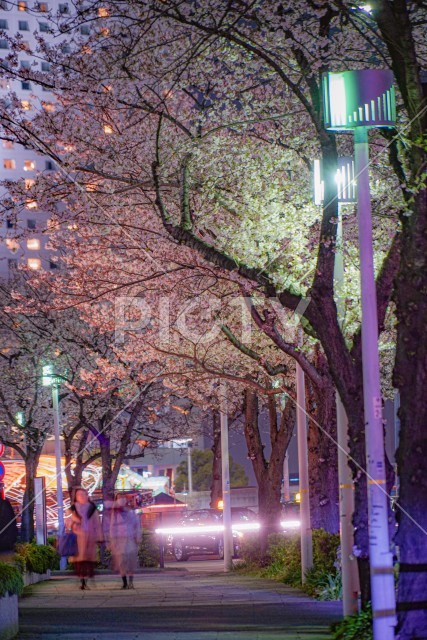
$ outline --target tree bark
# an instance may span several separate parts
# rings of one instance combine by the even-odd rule
[[[222,467],[221,444],[220,414],[215,410],[212,415],[213,421],[213,445],[211,449],[213,453],[212,472],[212,480],[211,491],[210,508],[217,508],[218,502],[222,497]]]
[[[35,450],[28,448],[25,459],[25,488],[23,496],[21,523],[21,542],[30,542],[33,540],[35,532],[34,527],[35,493],[34,488],[34,479],[37,474],[37,470],[41,453],[41,449]]]

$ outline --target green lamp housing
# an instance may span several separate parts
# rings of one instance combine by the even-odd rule
[[[389,70],[368,69],[370,70],[360,70],[328,73],[323,76],[324,119],[326,129],[338,131],[353,130],[359,127],[394,127],[396,122],[396,114],[395,95],[393,81],[393,73]]]

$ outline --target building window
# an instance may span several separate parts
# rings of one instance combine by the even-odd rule
[[[9,219],[7,219],[6,222],[6,228],[9,229],[14,229],[15,227],[15,226],[14,222]]]
[[[32,110],[32,106],[30,101],[28,100],[21,100],[21,105],[23,110],[26,111]]]
[[[44,72],[49,72],[51,67],[51,65],[47,62],[42,62],[41,65],[41,70]]]
[[[61,47],[63,53],[69,53],[71,52],[71,48],[70,45],[66,44],[63,44]]]
[[[0,22],[0,29],[5,30],[9,29],[8,28],[8,24],[7,20],[1,19]]]
[[[43,2],[39,2],[36,8],[39,12],[46,13],[48,12],[48,7],[47,3]]]
[[[49,32],[49,27],[48,23],[41,22],[40,24],[39,22],[39,31],[44,33]]]
[[[33,199],[27,199],[26,202],[25,207],[28,209],[37,209],[37,201]]]
[[[0,89],[5,89],[9,90],[10,88],[10,83],[8,79],[0,79]]]
[[[98,10],[98,16],[102,18],[103,17],[108,17],[109,15],[109,10],[105,7],[100,7]]]
[[[82,25],[80,28],[80,33],[83,35],[90,35],[90,29],[89,25]]]
[[[12,271],[17,269],[18,263],[17,259],[13,258],[9,259],[8,260],[8,269]]]
[[[21,89],[24,90],[31,90],[31,83],[28,81],[22,81],[21,84]]]
[[[7,238],[6,241],[6,246],[12,253],[16,253],[16,252],[20,247],[19,241],[13,238]]]
[[[3,164],[4,169],[12,170],[16,168],[16,164],[14,159],[4,159]]]
[[[27,264],[30,269],[35,270],[39,270],[41,267],[41,260],[37,258],[30,258],[27,260]]]
[[[50,160],[46,160],[45,163],[45,168],[48,172],[49,171],[55,170],[55,166],[54,162]]]
[[[33,179],[25,179],[24,181],[26,190],[30,190],[34,185],[35,184],[35,180]]]
[[[32,250],[40,250],[40,240],[36,238],[29,238],[31,239],[27,239],[27,249]]]
[[[22,60],[21,62],[20,60],[20,65],[21,69],[30,69],[30,61],[26,60]]]
[[[24,160],[24,171],[32,171],[36,169],[35,161],[31,160]]]
[[[113,132],[113,127],[110,125],[107,124],[103,126],[104,133],[108,134],[112,134]]]
[[[21,11],[26,11],[27,9],[27,2],[23,0],[19,0],[18,3],[18,10]]]
[[[24,51],[28,51],[29,53],[30,49],[29,42],[27,41],[21,41],[20,45],[20,49]]]
[[[27,228],[30,230],[36,230],[36,220],[32,219],[28,219],[27,222]]]
[[[29,31],[28,21],[19,21],[18,24],[18,29],[21,31]]]
[[[70,11],[69,10],[68,4],[64,3],[60,4],[59,5],[59,13],[62,14],[66,14]]]
[[[49,268],[52,269],[58,269],[58,265],[56,261],[50,260],[49,264]]]
[[[3,148],[8,149],[13,149],[14,147],[14,143],[11,141],[7,140],[3,140],[2,144]]]
[[[4,39],[0,39],[0,49],[9,49],[9,45],[8,41]]]

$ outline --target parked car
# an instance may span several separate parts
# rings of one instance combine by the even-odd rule
[[[179,520],[176,526],[182,530],[169,536],[167,543],[177,561],[186,561],[192,555],[214,554],[222,558],[224,557],[224,545],[222,529],[223,522],[222,511],[214,509],[200,509],[187,512],[184,517]],[[232,524],[244,523],[244,524],[257,522],[257,516],[253,511],[243,508],[232,508]],[[234,557],[238,556],[242,537],[246,530],[244,526],[241,531],[237,530],[233,531],[233,545]]]

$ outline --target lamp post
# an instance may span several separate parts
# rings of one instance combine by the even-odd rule
[[[224,571],[229,572],[232,568],[233,543],[231,513],[231,500],[230,483],[229,460],[228,418],[227,407],[226,383],[221,380],[220,387],[220,416],[221,438],[222,485],[223,513],[223,519],[224,531],[223,535],[224,545]]]
[[[340,532],[342,587],[342,596],[343,616],[355,615],[358,610],[358,593],[359,587],[356,560],[353,554],[354,540],[354,533],[352,519],[354,508],[354,484],[350,468],[348,464],[348,419],[340,395],[336,389],[336,407],[337,429]],[[336,300],[339,324],[342,329],[344,319],[345,307],[342,290],[344,277],[343,238],[341,206],[356,202],[356,189],[354,175],[354,162],[352,157],[338,157],[338,165],[335,177],[337,188],[338,220],[337,228],[334,278],[336,285]],[[314,166],[314,186],[315,204],[320,205],[324,203],[324,187],[322,165],[321,161],[315,159]]]
[[[191,496],[193,492],[192,468],[192,440],[188,438],[187,443],[187,456],[188,478],[188,494]]]
[[[382,417],[382,405],[379,366],[378,343],[378,325],[372,235],[372,221],[368,166],[369,161],[368,130],[375,127],[393,127],[395,123],[395,105],[392,73],[387,70],[364,70],[325,74],[324,79],[324,103],[325,125],[328,130],[342,131],[353,130],[355,139],[355,164],[357,180],[357,190],[362,319],[362,355],[365,431],[368,485],[369,538],[370,566],[374,640],[393,640],[396,621],[393,566],[388,529],[388,498],[386,490],[385,460]]]
[[[56,470],[57,499],[58,533],[59,536],[64,533],[64,504],[63,497],[62,476],[61,453],[60,430],[59,405],[59,390],[60,378],[54,375],[53,369],[52,365],[43,366],[42,386],[52,386],[52,399],[53,405],[54,427],[55,448]],[[66,568],[66,558],[62,557],[60,560],[60,567],[62,571]]]
[[[305,407],[305,377],[304,372],[300,365],[296,362],[297,411],[296,409],[297,427],[298,453],[299,487],[300,497],[300,520],[301,550],[301,579],[304,584],[307,571],[312,568],[313,564],[312,532],[310,510],[308,459],[307,422]]]

